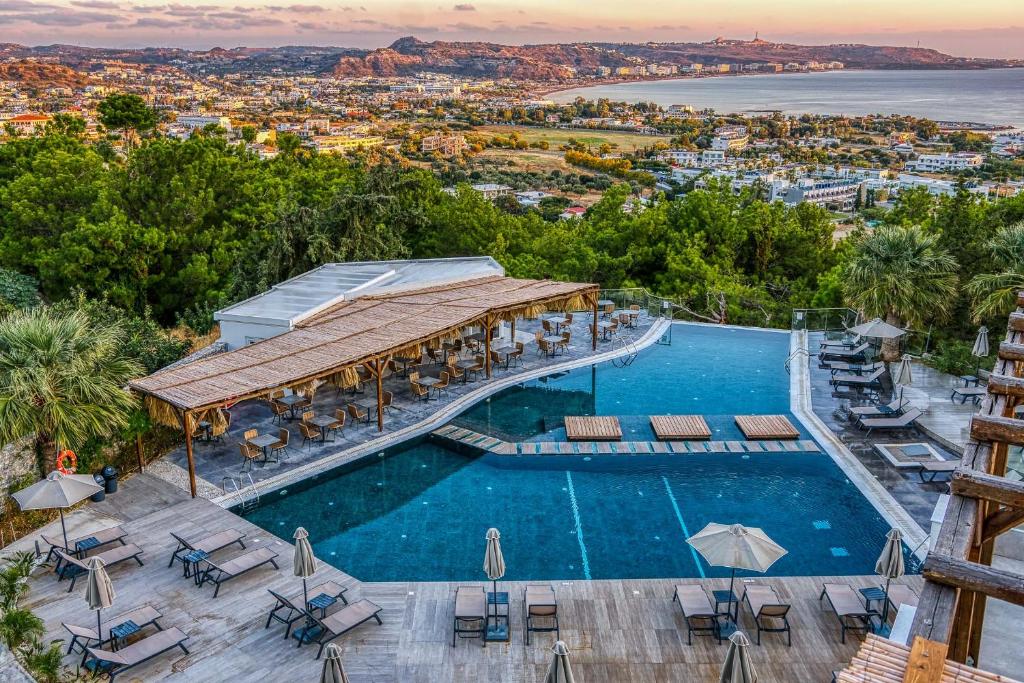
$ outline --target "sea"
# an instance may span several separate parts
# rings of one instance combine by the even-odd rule
[[[983,70],[855,70],[808,73],[723,76],[607,84],[557,92],[548,96],[557,103],[569,103],[579,96],[592,100],[600,98],[630,102],[654,102],[660,105],[685,104],[700,110],[710,108],[719,113],[752,113],[777,110],[789,114],[825,114],[840,115],[901,114],[940,120],[1024,127],[1024,68]]]

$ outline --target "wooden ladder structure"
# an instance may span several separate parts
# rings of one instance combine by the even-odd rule
[[[1024,522],[1024,482],[1005,479],[1008,450],[1009,446],[1024,446],[1024,420],[1017,414],[1017,407],[1024,405],[1024,292],[1018,292],[1016,312],[1010,314],[1006,339],[999,345],[997,362],[988,382],[988,393],[971,423],[970,438],[960,463],[951,480],[951,498],[934,547],[924,562],[923,573],[926,582],[911,630],[911,635],[948,644],[948,658],[956,662],[979,661],[980,640],[987,598],[994,598],[1024,607],[1024,575],[991,567],[994,545],[997,537]]]

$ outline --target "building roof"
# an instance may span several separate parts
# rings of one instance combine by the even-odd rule
[[[550,308],[558,310],[579,310],[595,304],[599,286],[591,284],[517,279],[494,275],[444,285],[363,297],[334,304],[289,332],[234,350],[161,371],[130,383],[131,388],[180,410],[194,410],[260,396],[276,388],[302,386],[372,360],[397,355],[420,352],[420,345],[456,336],[467,326],[539,313]]]
[[[216,312],[213,317],[218,321],[250,322],[292,327],[311,316],[337,303],[363,296],[464,280],[490,275],[504,275],[502,267],[490,257],[468,257],[460,258],[338,263],[326,264],[276,285],[266,292]]]

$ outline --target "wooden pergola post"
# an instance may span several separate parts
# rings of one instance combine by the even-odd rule
[[[383,359],[378,359],[375,363],[376,384],[377,396],[377,413],[378,431],[383,433],[383,415],[382,380],[383,370],[386,365]]]
[[[487,379],[491,379],[491,362],[490,353],[491,331],[491,319],[490,315],[486,315],[484,321],[485,331],[484,335],[485,351],[485,375]]]
[[[139,467],[140,472],[144,471],[144,452],[142,436],[141,432],[136,434],[136,447],[137,459]]]
[[[195,467],[193,454],[192,435],[190,427],[190,411],[183,411],[182,416],[182,423],[185,434],[186,453],[187,457],[191,497],[195,498],[197,494]]]
[[[593,319],[592,320],[592,350],[596,350],[598,342],[598,317],[599,313],[598,302],[598,295],[593,295],[592,312]]]

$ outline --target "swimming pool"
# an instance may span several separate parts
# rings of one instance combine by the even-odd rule
[[[363,581],[454,581],[479,579],[486,528],[499,527],[510,580],[548,580],[727,576],[727,570],[707,567],[684,541],[711,521],[761,527],[789,552],[770,570],[769,575],[870,575],[889,526],[825,453],[590,456],[506,456],[459,450],[431,436],[414,441],[268,496],[248,517],[252,522],[287,539],[298,524],[307,527],[317,555]],[[627,368],[605,363],[509,388],[465,413],[457,422],[508,439],[560,439],[556,418],[570,413],[619,415],[626,431],[646,429],[640,416],[683,412],[711,414],[715,438],[737,438],[730,416],[742,413],[789,413],[788,378],[782,366],[789,348],[787,334],[685,325],[673,328],[673,345],[648,348]]]

